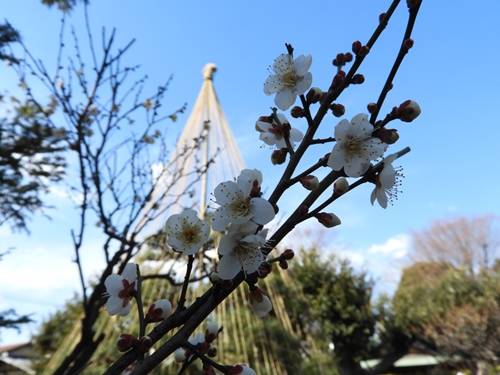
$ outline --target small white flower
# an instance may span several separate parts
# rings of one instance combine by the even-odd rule
[[[212,228],[216,231],[224,231],[230,223],[237,225],[243,224],[251,220],[257,224],[264,225],[274,219],[275,214],[274,209],[270,203],[266,200],[255,196],[260,194],[260,187],[261,175],[259,171],[255,170],[245,170],[238,178],[236,182],[232,181],[221,182],[215,189],[214,194],[216,201],[220,206],[214,213],[212,220]],[[260,174],[260,180],[257,178]]]
[[[169,217],[166,223],[167,243],[176,251],[184,254],[185,255],[193,255],[200,249],[207,240],[210,234],[210,228],[207,222],[198,218],[196,211],[192,210],[186,210],[181,214],[175,214]]]
[[[373,206],[376,199],[382,208],[387,208],[388,201],[392,200],[396,196],[397,192],[396,184],[397,180],[397,177],[401,176],[400,170],[393,167],[392,162],[397,159],[397,154],[391,154],[384,159],[384,164],[383,168],[376,178],[376,186],[372,192],[370,199]]]
[[[275,60],[271,70],[275,73],[268,77],[264,84],[264,92],[268,95],[276,94],[274,101],[277,107],[282,110],[287,110],[296,100],[297,95],[302,95],[311,87],[312,81],[312,74],[308,71],[312,62],[311,54],[307,56],[301,55],[294,60],[290,54],[280,54]]]
[[[105,281],[106,293],[109,297],[106,303],[106,309],[109,315],[112,316],[118,314],[125,317],[130,311],[130,300],[132,299],[135,292],[135,288],[137,275],[137,267],[135,263],[128,263],[125,267],[122,275],[112,274],[107,277]]]
[[[372,125],[369,123],[367,114],[358,114],[350,122],[344,119],[337,124],[335,128],[335,135],[336,143],[331,153],[327,163],[331,168],[338,171],[343,168],[347,176],[352,177],[358,177],[364,174],[368,169],[370,165],[370,161],[382,156],[388,145],[378,139],[371,136],[374,129]]]
[[[256,234],[248,234],[238,231],[231,231],[224,235],[221,240],[219,245],[218,252],[222,257],[218,265],[218,274],[221,279],[226,280],[231,280],[239,273],[242,267],[246,275],[256,272],[259,267],[266,258],[260,249],[266,242],[265,238],[267,234],[267,229]]]
[[[250,289],[249,294],[249,304],[252,310],[257,316],[261,318],[268,314],[272,309],[272,305],[271,301],[267,295],[259,288],[259,287],[255,286]]]
[[[295,142],[300,142],[304,136],[299,130],[292,128],[285,116],[282,114],[277,114],[280,124],[279,124],[271,117],[259,119],[256,123],[256,129],[261,132],[259,138],[268,145],[272,146],[275,145],[278,149],[287,148],[286,138],[288,138],[292,148],[295,148]]]

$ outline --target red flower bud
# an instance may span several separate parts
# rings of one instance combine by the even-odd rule
[[[284,259],[280,259],[279,261],[279,265],[281,268],[285,270],[288,269],[288,264],[287,260]]]
[[[152,339],[148,336],[144,336],[140,338],[138,344],[138,348],[141,352],[145,353],[149,351],[149,350],[152,346]]]
[[[331,228],[341,224],[341,221],[335,214],[331,213],[326,213],[322,212],[324,213],[318,213],[316,217],[321,224],[328,228]]]
[[[419,116],[421,112],[421,110],[417,102],[416,102],[412,100],[408,100],[404,102],[398,107],[399,117],[402,121],[407,122],[411,122]]]
[[[377,104],[372,102],[367,105],[368,112],[371,114],[375,112],[378,108]]]
[[[271,161],[273,165],[280,165],[285,163],[286,161],[287,151],[288,153],[287,149],[278,149],[280,150],[275,150],[271,155]]]
[[[317,177],[312,175],[307,175],[309,176],[302,177],[300,180],[301,185],[308,190],[313,190],[317,189],[319,185],[319,181]]]
[[[123,334],[118,337],[118,338],[116,342],[117,347],[120,352],[124,352],[127,351],[133,347],[138,340],[135,336],[128,334]]]
[[[356,74],[352,77],[351,82],[353,84],[360,84],[364,83],[365,79],[363,75],[361,74]]]
[[[355,41],[352,45],[352,50],[355,55],[359,55],[358,54],[362,46],[361,42],[359,41]]]
[[[294,251],[291,249],[286,249],[281,255],[283,259],[290,260],[294,258]]]
[[[341,104],[336,103],[332,103],[329,108],[331,109],[334,116],[337,117],[342,117],[345,113],[345,107]]]
[[[295,106],[291,109],[290,113],[293,118],[301,118],[305,116],[305,110],[299,106]]]
[[[321,98],[323,93],[321,89],[317,87],[314,87],[310,89],[306,95],[306,98],[309,103],[317,103]]]

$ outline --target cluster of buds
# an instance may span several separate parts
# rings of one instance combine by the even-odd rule
[[[198,355],[205,355],[212,358],[217,355],[217,349],[212,343],[217,337],[220,331],[217,322],[209,322],[205,330],[205,333],[199,333],[188,339],[189,344],[195,347]],[[184,362],[193,354],[188,348],[184,347],[179,347],[174,353],[174,358],[176,362]]]
[[[281,255],[279,258],[279,266],[283,269],[288,269],[288,261],[293,259],[295,255],[293,250],[291,249],[286,249]]]
[[[345,65],[353,60],[353,55],[349,52],[345,53],[338,53],[336,57],[332,62],[333,65],[340,68],[341,67]]]
[[[116,344],[119,351],[125,352],[135,347],[142,353],[147,353],[152,346],[152,339],[148,336],[144,336],[138,339],[133,335],[129,334],[123,334],[118,337]]]

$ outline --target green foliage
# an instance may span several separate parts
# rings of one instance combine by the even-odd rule
[[[5,105],[5,101],[1,97],[0,104],[12,109],[13,114],[0,119],[0,225],[9,223],[13,229],[27,230],[27,219],[34,213],[47,207],[40,196],[47,191],[50,184],[61,180],[64,176],[65,160],[61,153],[65,149],[61,144],[62,139],[47,120],[47,112],[53,112],[57,104],[52,100],[45,109],[41,109],[28,100],[22,103],[17,99],[12,97],[8,106]]]
[[[491,364],[499,364],[500,357],[500,275],[495,269],[482,271],[477,275],[472,275],[465,267],[457,268],[449,264],[427,262],[429,263],[418,263],[404,270],[402,279],[393,300],[393,307],[396,314],[397,325],[442,354],[452,357],[457,355],[472,369],[481,361]]]

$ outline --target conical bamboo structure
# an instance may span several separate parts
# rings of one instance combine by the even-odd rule
[[[210,319],[223,328],[223,332],[214,343],[218,349],[218,354],[215,360],[223,364],[249,363],[258,375],[293,375],[289,361],[298,361],[309,351],[314,350],[314,343],[304,327],[295,326],[285,306],[285,300],[277,290],[269,277],[262,281],[260,286],[268,292],[273,304],[273,314],[262,319],[255,316],[248,306],[246,288],[241,286],[215,310]],[[161,229],[166,219],[170,214],[179,213],[182,209],[195,207],[201,215],[205,215],[211,193],[219,182],[234,179],[244,168],[244,164],[214,89],[213,84],[213,74],[216,69],[215,64],[207,64],[203,70],[203,85],[168,165],[174,165],[183,149],[195,137],[202,134],[202,141],[194,154],[190,155],[190,159],[180,161],[179,165],[188,170],[194,169],[213,160],[209,170],[198,180],[191,180],[189,175],[175,181],[175,190],[180,193],[190,190],[190,194],[177,201],[175,205],[165,201],[165,215],[149,221],[147,226],[149,233],[153,234]],[[106,338],[93,357],[93,363],[81,374],[93,374],[92,367],[106,368],[112,360],[118,358],[119,354],[115,347],[116,338],[123,332],[133,333],[138,331],[138,316],[132,313],[125,319],[121,317],[109,317],[103,309],[95,328],[97,334],[105,333]],[[168,298],[175,306],[180,287],[172,285],[164,279],[152,278],[143,282],[143,298],[145,306],[160,298]],[[60,348],[53,356],[45,373],[49,374],[62,360],[76,342],[79,335],[79,323],[77,323]],[[155,260],[151,261],[151,257],[136,257],[143,275],[156,272],[168,263],[169,253],[161,252]],[[193,301],[209,287],[206,280],[191,284],[188,290],[187,301]],[[181,366],[168,357],[159,369],[155,370],[155,374],[176,374]],[[280,269],[279,276],[288,284],[294,284],[288,274]],[[164,185],[172,183],[167,174],[159,184],[159,195]],[[152,203],[157,201],[153,195]],[[200,326],[200,332],[206,328]],[[193,371],[187,373],[200,373]]]

